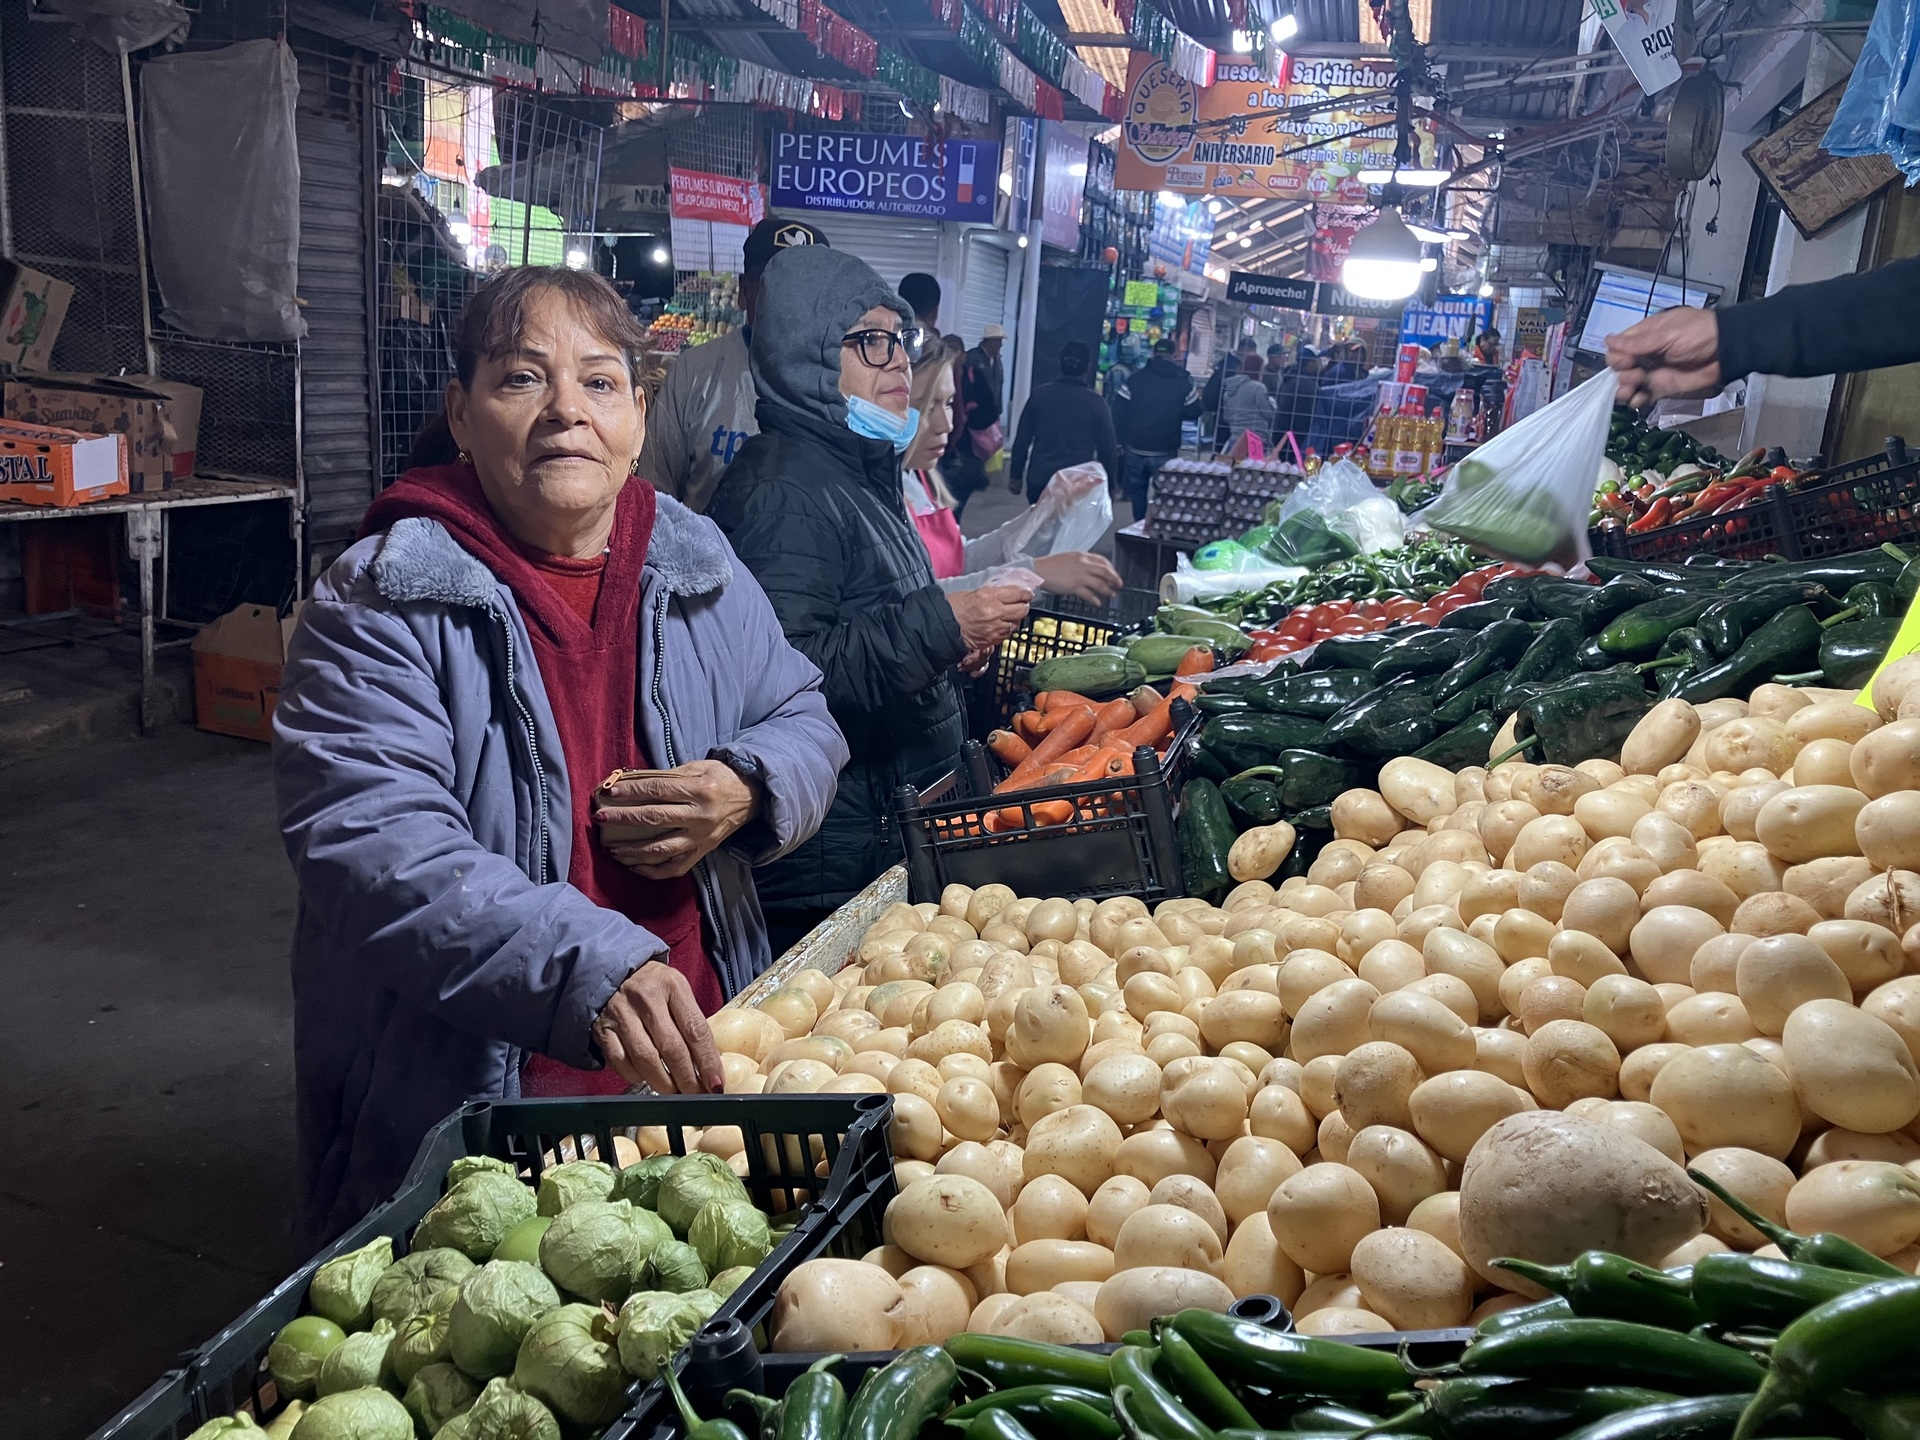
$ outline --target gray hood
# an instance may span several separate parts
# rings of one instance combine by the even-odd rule
[[[908,326],[914,322],[911,310],[868,264],[845,251],[812,245],[781,249],[764,271],[750,342],[750,366],[760,401],[838,426],[845,425],[846,409],[839,387],[841,340],[865,312],[877,306],[893,309]]]

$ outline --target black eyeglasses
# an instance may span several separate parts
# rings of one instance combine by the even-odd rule
[[[842,345],[857,347],[863,360],[870,368],[883,369],[892,365],[897,350],[904,351],[909,364],[917,363],[921,356],[925,332],[916,326],[896,331],[877,328],[860,330],[843,335]]]

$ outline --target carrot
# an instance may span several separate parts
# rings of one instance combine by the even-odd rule
[[[1030,815],[1033,828],[1067,823],[1074,814],[1073,802],[1066,800],[1032,802],[1024,806],[1010,806],[991,813],[991,828],[997,833],[1028,828],[1027,820]]]
[[[1160,747],[1172,733],[1172,704],[1177,698],[1190,700],[1198,694],[1196,687],[1177,681],[1170,687],[1167,697],[1149,713],[1113,738],[1131,747],[1145,745]]]
[[[1043,713],[1036,725],[1042,734],[1049,733],[1068,716],[1082,712],[1097,714],[1097,708],[1089,701],[1081,705],[1056,703]]]
[[[1132,724],[1139,716],[1131,700],[1121,696],[1101,707],[1097,713],[1094,734],[1096,742]]]
[[[1032,754],[1016,768],[1024,769],[1030,766],[1036,769],[1088,741],[1094,727],[1094,709],[1089,705],[1084,708],[1068,711],[1033,747]]]
[[[1044,717],[1037,710],[1024,710],[1016,713],[1010,723],[1017,737],[1027,741],[1030,749],[1033,743],[1037,743],[1044,733],[1040,726]]]
[[[1031,759],[1024,762],[994,787],[995,793],[1026,789],[1045,784],[1058,783],[1092,758],[1096,752],[1095,747],[1084,746],[1051,759],[1036,763]]]
[[[1100,749],[1075,771],[1068,783],[1087,783],[1108,779],[1120,773],[1122,764],[1130,764],[1125,751],[1118,746],[1108,746]]]
[[[1035,708],[1045,713],[1057,707],[1086,706],[1092,708],[1097,708],[1092,700],[1075,692],[1064,690],[1038,692],[1035,697]]]
[[[1030,755],[1032,748],[1029,743],[1017,734],[1008,730],[995,730],[988,735],[987,744],[989,751],[999,760],[1011,767],[1016,766]]]
[[[1189,650],[1178,663],[1175,670],[1176,677],[1208,673],[1215,668],[1214,653],[1210,647],[1196,646]]]

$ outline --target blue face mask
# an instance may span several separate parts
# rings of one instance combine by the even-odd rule
[[[904,415],[898,415],[862,397],[850,395],[845,397],[848,428],[861,437],[888,442],[896,454],[903,454],[912,442],[919,426],[920,415],[918,410],[910,406]]]

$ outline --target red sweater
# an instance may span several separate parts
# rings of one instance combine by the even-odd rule
[[[381,531],[405,515],[421,515],[435,520],[511,589],[527,627],[561,739],[570,787],[572,843],[567,881],[596,903],[624,915],[669,945],[668,963],[686,977],[704,1014],[725,1003],[718,977],[704,950],[701,921],[692,878],[652,881],[630,871],[601,846],[592,819],[594,792],[618,768],[650,768],[637,729],[638,635],[641,574],[655,518],[656,493],[645,483],[629,483],[621,493],[607,553],[582,560],[546,555],[518,544],[495,517],[469,464],[411,471],[374,502],[362,531]],[[612,1070],[581,1071],[533,1054],[523,1070],[522,1093],[538,1096],[623,1093],[627,1086]]]

